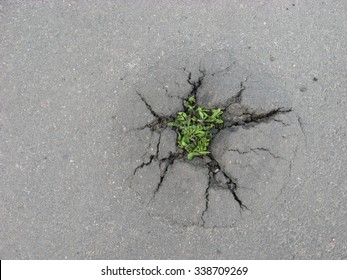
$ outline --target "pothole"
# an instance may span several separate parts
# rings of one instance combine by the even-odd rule
[[[279,196],[290,180],[293,166],[302,136],[298,119],[289,104],[288,96],[281,87],[271,83],[271,76],[263,76],[265,71],[237,62],[227,50],[208,54],[202,58],[194,70],[189,70],[185,67],[170,67],[170,75],[160,78],[160,73],[165,73],[167,65],[158,66],[149,77],[156,77],[155,81],[147,80],[137,87],[136,93],[154,118],[150,123],[135,129],[139,131],[149,131],[150,139],[141,163],[134,169],[129,183],[152,218],[173,225],[186,226],[195,226],[204,228],[219,227],[231,227],[249,214],[264,213],[275,199]],[[211,144],[210,154],[188,160],[185,153],[176,146],[176,134],[168,124],[174,120],[177,112],[182,111],[184,102],[190,97],[194,97],[198,105],[209,108],[222,108],[224,124],[213,132],[214,139]],[[157,92],[163,108],[154,99]],[[187,77],[182,81],[182,74]]]

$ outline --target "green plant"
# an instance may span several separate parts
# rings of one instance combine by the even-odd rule
[[[224,112],[220,109],[204,109],[206,108],[196,106],[194,97],[189,97],[187,101],[184,104],[186,111],[184,112],[178,112],[175,121],[167,124],[170,126],[177,127],[178,140],[178,146],[186,151],[190,160],[195,156],[199,156],[208,154],[208,147],[212,139],[211,129],[217,128],[223,124],[221,116]]]

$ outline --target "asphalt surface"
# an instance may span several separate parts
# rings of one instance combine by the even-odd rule
[[[347,126],[346,55],[347,5],[345,1],[311,1],[0,1],[0,259],[347,259]],[[175,142],[176,133],[166,125],[167,121],[183,108],[182,100],[195,93],[198,103],[205,106],[225,108],[225,127],[217,133],[211,147],[211,157],[189,161],[179,155]]]

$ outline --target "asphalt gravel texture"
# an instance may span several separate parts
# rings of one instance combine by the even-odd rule
[[[347,5],[345,1],[297,1],[110,1],[0,1],[0,259],[347,259],[347,126],[346,53]],[[195,96],[199,106],[223,109],[224,126],[214,134],[209,156],[188,160],[176,145],[176,132],[166,124],[184,109],[184,101],[190,96]]]

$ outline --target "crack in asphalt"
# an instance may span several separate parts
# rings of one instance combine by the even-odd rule
[[[133,173],[133,177],[136,174],[138,170],[149,165],[154,161],[159,161],[160,170],[165,163],[164,169],[161,171],[159,183],[157,185],[148,204],[148,205],[155,199],[156,195],[160,189],[170,166],[174,163],[176,159],[183,157],[183,151],[174,153],[170,152],[169,157],[165,158],[159,159],[159,149],[161,138],[161,133],[167,126],[168,122],[173,121],[175,116],[163,116],[155,112],[152,107],[145,98],[140,92],[136,91],[137,94],[144,103],[146,107],[155,118],[155,120],[149,123],[142,127],[135,129],[140,130],[147,128],[149,128],[152,132],[156,131],[159,135],[157,146],[156,154],[150,156],[149,160],[140,164],[140,165],[136,167]],[[202,74],[196,82],[192,81],[191,76],[192,75],[189,71],[187,82],[192,86],[192,88],[188,95],[187,99],[192,96],[196,97],[197,92],[199,88],[202,84],[205,74],[203,71],[200,71]],[[183,100],[184,105],[185,100]],[[168,93],[166,89],[166,93]],[[151,145],[147,146],[150,147]]]
[[[150,165],[151,163],[155,161],[159,162],[160,174],[160,178],[159,182],[156,187],[148,204],[149,205],[155,197],[159,190],[164,180],[166,175],[169,168],[174,162],[175,160],[183,157],[183,153],[182,152],[172,153],[171,151],[168,157],[159,159],[159,154],[160,150],[159,148],[161,140],[161,132],[159,132],[159,135],[158,140],[156,146],[156,153],[151,155],[148,161],[143,162],[135,168],[133,172],[133,176],[135,176],[138,170]],[[165,164],[165,166],[163,170],[162,169],[162,165]],[[151,145],[150,143],[149,148]]]
[[[297,119],[299,124],[300,129],[303,136],[304,137],[305,145],[307,145],[307,138],[304,127],[304,124],[301,118],[301,117],[296,114]]]
[[[225,129],[223,128],[228,128],[236,126],[254,126],[258,124],[270,121],[273,121],[275,116],[277,115],[284,114],[291,112],[292,112],[292,108],[278,107],[280,108],[273,109],[269,111],[260,113],[251,113],[253,112],[248,113],[249,108],[245,107],[241,107],[241,109],[246,111],[246,113],[242,111],[242,115],[238,116],[239,120],[226,120],[221,130]]]
[[[161,171],[159,183],[157,185],[152,195],[152,197],[148,203],[147,205],[149,205],[155,198],[161,187],[166,175],[169,168],[170,167],[172,166],[176,159],[177,159],[182,156],[181,155],[181,154],[174,153],[176,154],[170,153],[169,157],[165,158],[160,160],[160,170],[161,168],[161,166],[164,162],[165,166],[163,170],[162,169]]]
[[[279,108],[271,110],[265,113],[257,115],[251,115],[251,122],[257,122],[261,121],[263,122],[269,119],[274,116],[279,114],[283,114],[288,113],[292,111],[292,108],[288,108],[280,107]]]
[[[255,152],[253,153],[259,154],[255,151],[263,151],[268,153],[275,159],[281,159],[285,161],[289,161],[288,160],[280,156],[276,155],[273,153],[268,149],[263,147],[251,148],[249,146],[249,150],[243,151],[238,150],[240,149],[228,149],[228,151],[238,152],[240,154],[246,154],[250,152]]]
[[[231,97],[226,100],[226,105],[223,107],[222,108],[223,111],[225,111],[233,104],[238,103],[236,104],[241,104],[242,100],[242,95],[244,91],[246,88],[245,84],[250,76],[247,76],[245,80],[240,82],[240,87],[239,91],[235,95]]]
[[[144,103],[147,109],[148,109],[155,119],[151,122],[141,127],[137,128],[134,129],[137,130],[142,130],[146,128],[148,128],[152,131],[156,131],[159,132],[166,128],[167,127],[167,123],[174,120],[174,116],[164,116],[159,114],[154,111],[151,105],[147,102],[145,98],[140,92],[136,91],[137,94]]]
[[[153,161],[154,160],[158,160],[159,154],[159,147],[161,139],[161,133],[159,133],[158,140],[156,147],[156,153],[151,155],[150,156],[148,161],[147,162],[143,161],[143,163],[138,166],[134,169],[133,175],[135,175],[138,170],[146,166],[150,165]],[[146,149],[150,148],[152,145],[152,143],[150,143],[147,147]],[[146,152],[143,156],[143,157],[148,154],[147,150]],[[151,139],[152,141],[152,136]]]
[[[187,81],[192,87],[192,88],[186,99],[187,101],[189,97],[194,97],[196,100],[197,94],[197,93],[199,89],[202,85],[204,79],[206,75],[205,71],[201,70],[199,70],[201,74],[198,79],[199,80],[194,81],[193,82],[191,78],[192,74],[191,72],[188,72],[188,77]],[[183,106],[185,101],[186,100],[183,100]]]
[[[209,189],[211,188],[213,176],[211,173],[211,171],[209,171],[208,185],[205,191],[205,208],[202,212],[201,215],[202,227],[204,227],[206,222],[205,221],[204,216],[207,211],[208,211],[209,205]]]
[[[242,201],[238,196],[236,192],[237,189],[240,188],[237,182],[237,179],[233,178],[226,173],[221,167],[219,163],[214,157],[212,154],[209,154],[208,157],[211,160],[207,165],[210,171],[209,175],[210,177],[212,173],[212,176],[216,183],[218,183],[218,186],[222,188],[226,188],[230,190],[235,200],[238,204],[241,210],[248,210],[248,208]],[[227,179],[225,183],[221,182],[216,179],[216,174],[219,172]]]
[[[134,169],[133,176],[135,176],[138,170],[147,166],[156,161],[159,162],[160,174],[159,182],[157,184],[147,205],[150,205],[160,190],[164,181],[168,171],[177,159],[181,159],[186,161],[183,150],[179,149],[177,153],[170,152],[168,157],[159,159],[159,149],[161,138],[161,134],[164,129],[168,127],[167,123],[175,119],[175,114],[168,116],[162,115],[154,111],[152,107],[141,93],[136,91],[137,94],[155,119],[151,122],[142,127],[136,128],[136,130],[140,130],[148,128],[153,132],[159,133],[158,141],[156,145],[156,153],[151,155],[147,161],[144,161]],[[242,112],[238,117],[246,117],[242,120],[225,120],[223,125],[214,135],[227,128],[238,126],[254,126],[260,123],[271,121],[275,121],[280,122],[284,125],[289,125],[282,121],[274,118],[277,115],[291,112],[292,108],[279,107],[271,110],[258,113],[254,110],[246,106],[241,105],[242,101],[242,95],[246,88],[246,83],[249,76],[240,83],[240,88],[236,95],[232,96],[226,101],[226,105],[220,108],[225,112],[232,104],[240,104]],[[212,187],[215,189],[228,189],[231,193],[234,199],[240,207],[240,211],[249,210],[237,193],[237,189],[241,188],[238,184],[237,179],[230,176],[222,169],[220,164],[211,153],[205,156],[209,161],[205,165],[208,170],[208,184],[205,191],[205,207],[202,212],[200,217],[201,223],[196,226],[205,227],[205,214],[209,211],[210,195],[209,191]],[[197,80],[192,81],[192,73],[183,68],[188,75],[187,82],[191,85],[191,89],[186,98],[181,98],[183,103],[190,97],[197,97],[199,89],[203,84],[206,73],[199,68],[200,75]],[[251,152],[262,151],[268,152],[275,159],[285,159],[274,154],[269,149],[260,147],[261,148],[251,148],[247,151],[241,151],[237,149],[231,149],[228,151],[234,151],[243,154]],[[216,175],[220,172],[225,179],[223,182],[219,180]],[[174,97],[169,94],[167,89],[164,88],[169,98]],[[303,132],[301,120],[298,120],[302,131]],[[152,147],[151,143],[148,147]]]
[[[282,124],[284,126],[289,126],[292,124],[284,122],[283,120],[277,119],[273,119],[274,122],[278,122]]]
[[[144,103],[146,106],[146,107],[151,113],[155,118],[160,118],[161,116],[154,111],[151,106],[142,95],[142,94],[137,91],[136,92],[137,94]]]
[[[228,70],[234,65],[235,65],[236,62],[234,60],[232,63],[225,68],[218,71],[212,73],[211,76],[214,76],[218,74]]]

